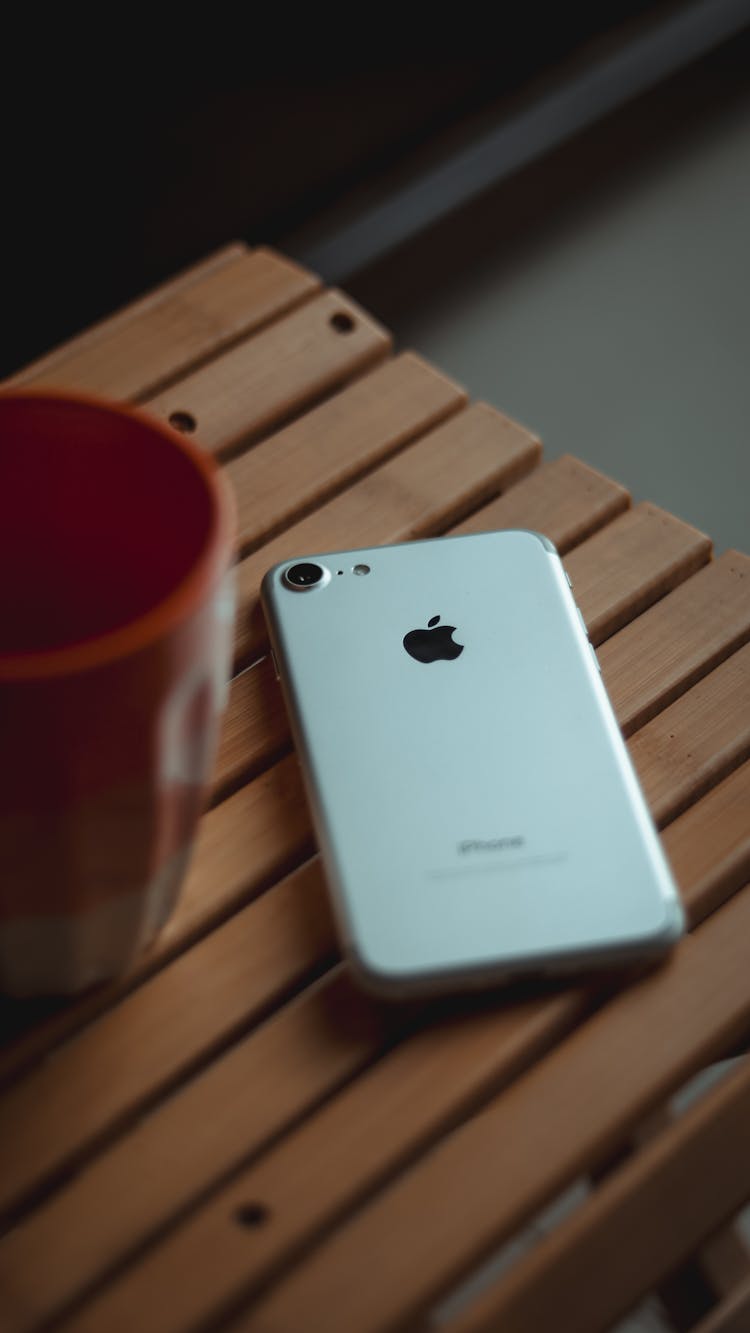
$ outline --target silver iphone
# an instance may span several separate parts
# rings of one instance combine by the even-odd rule
[[[557,552],[548,538],[525,530],[500,532],[298,558],[272,568],[263,580],[263,603],[342,941],[360,980],[375,993],[395,996],[491,984],[529,973],[558,973],[631,961],[666,950],[685,929],[680,901]]]

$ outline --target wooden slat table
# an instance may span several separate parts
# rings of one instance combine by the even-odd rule
[[[140,402],[194,433],[226,466],[240,513],[239,608],[235,673],[211,797],[179,907],[157,944],[126,977],[62,1006],[3,1004],[0,1061],[0,1327],[10,1333],[49,1327],[104,1333],[212,1329],[357,1333],[431,1327],[454,1333],[600,1330],[676,1272],[699,1274],[717,1302],[703,1329],[750,1328],[750,1264],[730,1220],[750,1195],[750,1070],[743,1060],[681,1116],[669,1112],[670,1098],[703,1067],[739,1049],[750,1027],[750,785],[750,559],[733,551],[713,560],[710,539],[570,456],[544,463],[535,436],[485,404],[469,404],[462,389],[410,351],[394,355],[389,335],[349,299],[271,251],[234,245],[28,368],[17,381],[81,387]],[[381,1007],[359,995],[338,956],[323,880],[257,601],[261,575],[273,561],[301,552],[508,526],[541,528],[561,549],[622,726],[684,896],[692,932],[667,965],[647,975],[513,989],[459,1003]],[[577,1182],[577,1204],[553,1228],[537,1216]]]

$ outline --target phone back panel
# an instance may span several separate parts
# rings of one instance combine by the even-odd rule
[[[378,989],[395,991],[504,977],[535,968],[547,970],[608,962],[667,946],[681,931],[682,919],[677,896],[560,562],[550,543],[536,534],[514,530],[311,557],[331,574],[326,584],[297,593],[283,584],[284,563],[267,574],[262,594],[317,832],[344,942],[367,981]]]

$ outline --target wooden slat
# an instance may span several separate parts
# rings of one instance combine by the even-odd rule
[[[663,845],[678,883],[682,887],[691,924],[713,911],[733,892],[750,879],[750,763],[744,763],[672,823],[662,834]]]
[[[75,999],[0,1053],[0,1077],[7,1078],[12,1071],[29,1063],[54,1042],[112,1004],[200,934],[235,910],[309,852],[312,836],[298,765],[294,759],[287,758],[203,817],[191,865],[174,913],[150,950],[140,957],[129,973]]]
[[[631,752],[656,818],[661,825],[741,763],[749,752],[747,729],[737,723],[743,716],[750,727],[750,709],[737,713],[738,691],[747,690],[748,650],[742,650],[669,709],[667,714],[648,723],[644,738],[631,740]],[[241,902],[246,889],[244,874],[247,847],[242,820],[235,821],[234,814],[247,801],[271,846],[275,829],[282,830],[282,865],[290,855],[283,835],[292,828],[299,848],[312,836],[295,762],[287,761],[236,795],[223,816],[221,805],[204,820],[197,858],[178,909],[153,951],[124,982],[115,981],[82,1004],[104,1006],[164,956],[174,952],[214,918]],[[0,1057],[0,1072],[18,1060],[29,1042],[41,1041],[77,1025],[81,1011],[76,1004],[38,1028],[36,1036],[23,1040]],[[275,697],[277,725],[281,726],[281,703],[267,665],[262,664],[246,674],[255,716],[262,720],[264,707]],[[203,915],[191,916],[192,902],[203,904]],[[703,627],[696,622],[695,634],[701,636]],[[252,735],[248,731],[248,754],[252,748]],[[677,765],[672,773],[670,754]]]
[[[0,1110],[0,1141],[10,1142],[11,1133],[15,1144],[12,1162],[5,1163],[0,1188],[0,1211],[6,1209],[15,1192],[29,1184],[29,1172],[40,1179],[53,1163],[60,1164],[80,1146],[173,1083],[176,1078],[253,1022],[275,1002],[336,957],[329,913],[311,911],[321,898],[318,867],[303,869],[292,883],[281,884],[150,979],[121,1005],[112,1009],[64,1050],[64,1070],[52,1060],[5,1093]],[[104,1080],[101,1076],[108,1051],[117,1051],[117,1061]],[[52,1132],[44,1131],[47,1114],[55,1124]],[[347,990],[347,1005],[354,1003]]]
[[[746,645],[641,730],[631,740],[630,751],[655,820],[660,826],[673,818],[750,755],[750,645]]]
[[[344,975],[329,977],[302,1001],[293,1003],[211,1065],[209,1080],[196,1080],[155,1115],[169,1114],[170,1137],[154,1136],[152,1118],[143,1119],[104,1159],[104,1173],[78,1175],[70,1187],[71,1209],[39,1208],[30,1223],[21,1223],[0,1241],[0,1279],[3,1333],[34,1327],[75,1292],[78,1278],[93,1271],[92,1259],[102,1265],[114,1256],[111,1233],[120,1236],[137,1235],[137,1219],[158,1214],[165,1179],[172,1183],[174,1207],[189,1200],[207,1176],[207,1158],[213,1168],[233,1165],[224,1143],[235,1144],[241,1128],[246,1152],[258,1147],[374,1057],[387,1039],[387,1018],[366,1004]],[[44,1282],[28,1283],[29,1227],[46,1241],[37,1276],[44,1274]],[[94,1071],[84,1075],[86,1088],[94,1081]],[[186,997],[188,1013],[193,1002]]]
[[[706,1062],[719,1055],[746,1030],[750,1014],[745,940],[750,924],[750,890],[745,890],[706,922],[695,937],[682,945],[668,966],[625,991],[436,1148],[302,1263],[237,1326],[263,1330],[324,1326],[329,1333],[374,1333],[402,1320],[407,1322],[468,1272],[538,1208],[618,1143],[634,1123]],[[113,1302],[95,1310],[111,1330],[123,1327],[123,1304]],[[209,1280],[216,1252],[204,1246],[193,1295]],[[296,1195],[315,1189],[314,1169],[294,1182]],[[259,1196],[276,1217],[290,1204],[267,1195]],[[379,1133],[374,1107],[369,1133]],[[550,1108],[554,1111],[554,1133],[550,1129]]]
[[[464,1316],[450,1322],[450,1333],[491,1333],[507,1328],[516,1333],[535,1333],[556,1326],[560,1310],[566,1310],[577,1333],[597,1333],[621,1317],[750,1197],[750,1158],[747,1129],[750,1118],[750,1064],[745,1063],[607,1180],[568,1222],[548,1236],[496,1286],[487,1291]]]
[[[55,385],[134,400],[140,400],[235,341],[295,307],[321,287],[318,278],[269,250],[249,251],[234,245],[199,267],[177,277],[29,367],[13,378],[12,383]]]
[[[465,1084],[471,1068],[493,1086],[498,1079],[509,1079],[569,1028],[581,1011],[581,992],[568,992],[557,995],[553,1001],[527,1000],[509,1011],[501,1007],[487,1009],[472,1020],[452,1018],[420,1039],[421,1056],[417,1073],[399,1051],[388,1059],[388,1077],[377,1082],[381,1111],[389,1117],[392,1152],[396,1153],[402,1129],[399,1118],[402,1098],[408,1106],[416,1078],[434,1083],[439,1101],[446,1101],[446,1091],[440,1087],[447,1059],[455,1067],[458,1080]],[[49,1290],[67,1293],[76,1270],[90,1270],[92,1255],[65,1241],[51,1265],[52,1285],[47,1289],[48,1273],[31,1283],[31,1254],[38,1251],[35,1237],[33,1249],[23,1242],[23,1227],[8,1237],[7,1265],[0,1246],[0,1274],[16,1287],[19,1304],[29,1305],[36,1314],[48,1311]],[[181,1303],[173,1288],[174,1267],[170,1261],[170,1242],[156,1250],[157,1278],[155,1286],[149,1281],[148,1260],[132,1275],[139,1292],[152,1288],[149,1310],[153,1329],[183,1328],[206,1311],[205,1290],[191,1314],[189,1303]],[[230,1213],[226,1213],[226,1199],[222,1200],[222,1216],[227,1242],[227,1258],[235,1271],[243,1259],[252,1268],[266,1249],[267,1231],[248,1232],[235,1221],[238,1209],[256,1199],[234,1189],[231,1196]],[[95,1220],[88,1237],[95,1259],[107,1256],[113,1233],[123,1232],[116,1218],[108,1221],[102,1190],[104,1179],[97,1179]],[[95,1327],[98,1319],[105,1320],[99,1327],[124,1328],[133,1308],[129,1297],[125,1311],[110,1312],[109,1305],[84,1317],[84,1327]],[[316,1205],[315,1197],[306,1193],[304,1172],[299,1196],[288,1215],[285,1207],[279,1215],[283,1227],[299,1209],[303,1219]],[[341,1136],[336,1146],[348,1161],[350,1129],[359,1142],[362,1123],[348,1127],[341,1121]],[[135,1192],[135,1209],[125,1205],[125,1215],[131,1221],[144,1212],[143,1201],[149,1186]],[[179,1166],[166,1168],[179,1196],[184,1193]],[[44,1223],[47,1237],[62,1236],[59,1213],[56,1221]],[[190,1146],[184,1154],[192,1156],[195,1119],[183,1122]],[[234,1114],[222,1112],[222,1122],[239,1121],[242,1113],[236,1106]],[[335,1034],[341,1015],[332,1010],[329,1015],[329,1025]],[[161,1138],[153,1147],[155,1164],[164,1156]],[[248,1091],[235,1082],[235,1097],[245,1099]],[[177,1264],[185,1253],[184,1236],[177,1248]],[[203,1098],[204,1114],[215,1101],[215,1090],[210,1099]],[[127,1171],[128,1154],[121,1154],[120,1172]],[[188,1181],[194,1180],[191,1162],[184,1162]],[[298,1195],[293,1179],[286,1181],[290,1195]],[[227,1264],[220,1265],[219,1279],[226,1277]],[[161,1293],[168,1299],[168,1309],[160,1306]],[[315,1068],[318,1076],[323,1063],[320,1054]],[[270,1062],[273,1069],[277,1064],[275,1053]],[[215,1158],[218,1144],[209,1149]],[[453,1097],[454,1103],[460,1105],[464,1099]],[[333,1145],[327,1144],[326,1153],[333,1152]],[[382,1060],[372,1070],[381,1070]],[[198,1151],[207,1157],[204,1145]],[[192,1243],[188,1252],[196,1253]]]
[[[246,973],[247,950],[239,947],[237,931],[210,936],[109,1011],[65,1049],[62,1068],[59,1057],[38,1067],[31,1075],[6,1091],[0,1106],[0,1142],[14,1141],[14,1152],[0,1176],[0,1213],[9,1206],[13,1198],[78,1149],[184,1073],[201,1050],[205,1054],[242,1021],[251,1019],[253,994],[257,1006],[269,1003],[274,995],[267,969],[262,967],[253,978]],[[238,809],[227,819],[228,802],[215,812],[226,832],[232,831],[234,847],[227,852],[221,830],[214,827],[202,852],[220,872],[222,855],[230,857],[219,882],[224,893],[247,894],[270,868],[259,839],[254,843]],[[196,923],[217,907],[204,902],[205,888],[215,886],[198,870],[202,891],[192,894],[190,878],[178,912],[160,940],[160,950],[167,950],[173,933],[192,932]],[[279,834],[293,847],[296,830],[273,830],[271,866],[278,866]],[[111,1051],[117,1051],[117,1061],[105,1080],[100,1076]]]
[[[750,1019],[743,932],[750,923],[750,891],[746,891],[708,922],[665,968],[634,985],[580,1027],[384,1191],[295,1272],[253,1314],[248,1327],[263,1329],[314,1327],[346,1331],[385,1328],[433,1299],[625,1134],[630,1127],[698,1067],[731,1044]],[[455,1123],[457,1110],[466,1114],[466,1085],[491,1090],[504,1049],[486,1009],[462,1028],[433,1028],[397,1049],[237,1179],[89,1307],[80,1327],[119,1330],[159,1297],[158,1328],[164,1333],[200,1319],[266,1281],[281,1261],[319,1229],[325,1235],[341,1212],[383,1179],[384,1170],[404,1161],[405,1148],[424,1143],[425,1123]],[[250,1203],[267,1209],[268,1222],[249,1235],[236,1226],[237,1210]],[[559,1004],[576,993],[569,990],[546,1003]],[[494,1017],[512,1024],[514,1009]],[[554,1107],[554,1133],[550,1133],[549,1108]]]
[[[239,674],[231,682],[226,713],[223,722],[213,778],[213,791],[218,794],[271,761],[273,756],[291,745],[288,721],[281,693],[270,658],[266,656]]]
[[[230,1187],[232,1195],[221,1194],[198,1225],[202,1239],[223,1252],[215,1272],[216,1292],[224,1295],[251,1277],[256,1278],[386,1172],[399,1155],[412,1151],[500,1081],[519,1060],[524,1042],[550,1041],[562,1019],[556,996],[539,999],[544,1007],[502,1006],[499,1015],[481,1015],[432,1028],[386,1058],[362,1083],[347,1090],[340,1102],[321,1113]],[[0,1249],[0,1274],[15,1274],[16,1289],[37,1318],[49,1314],[249,1151],[245,1098],[239,1091],[228,1099],[224,1065],[211,1067],[93,1165],[60,1195],[16,1229]],[[224,954],[231,970],[244,957],[248,975],[265,970],[267,953],[276,952],[275,969],[290,981],[319,965],[333,947],[333,929],[317,860],[300,870],[223,928],[225,938],[212,960],[217,969]],[[699,806],[679,820],[685,866],[680,884],[692,923],[735,886],[725,867],[740,860],[740,844],[745,865],[750,867],[750,827],[738,828],[736,805],[750,785],[750,764],[744,774],[744,786],[709,799],[716,857],[715,884],[699,858],[691,860],[688,847],[700,848],[707,824]],[[311,1160],[326,1168],[325,1141],[337,1143],[343,1155],[332,1179],[319,1179],[274,1217],[274,1226],[253,1238],[253,1265],[241,1240],[224,1246],[228,1220],[242,1201],[286,1198],[290,1183],[305,1179]],[[370,1109],[377,1104],[391,1108],[391,1135],[370,1137]],[[144,1186],[131,1185],[117,1210],[110,1207],[112,1197],[121,1198],[123,1175],[137,1158]],[[246,1071],[253,1039],[223,1059]],[[218,1139],[203,1107],[222,1106],[222,1132]],[[83,1242],[75,1220],[83,1216],[96,1219]],[[167,1144],[189,1143],[188,1152],[169,1153]],[[331,1070],[332,1082],[342,1074],[338,1063]],[[175,1237],[178,1263],[184,1241]],[[276,894],[283,898],[279,910],[271,905]],[[55,1259],[47,1257],[55,1237]],[[160,1163],[156,1180],[150,1164]],[[291,1113],[284,1102],[278,1115]],[[44,1281],[38,1278],[44,1255]]]
[[[668,515],[662,523],[660,510],[642,516],[639,505],[569,554],[564,561],[569,572],[572,563],[577,582],[573,585],[584,617],[597,639],[607,625],[636,615],[646,599],[653,596],[665,578],[675,582],[692,574],[697,560],[705,560],[710,552],[703,537],[695,529]],[[239,778],[244,771],[252,771],[289,740],[284,707],[270,660],[258,661],[232,690],[214,782],[218,788]],[[248,658],[263,652],[267,632],[256,607],[260,578],[273,559],[316,549],[312,542],[305,548],[303,538],[323,537],[323,532],[292,530],[270,547],[265,547],[241,567],[241,616],[249,622],[249,629],[237,631],[241,654]],[[564,475],[568,486],[560,524],[548,523],[549,534],[554,542],[572,522],[585,526],[590,494],[587,474],[570,468]],[[505,492],[505,515],[511,526],[528,527],[538,491],[537,476],[556,465],[544,465]],[[602,582],[598,575],[610,528],[619,528],[612,544],[614,551],[631,542],[631,527],[637,535],[645,526],[650,536],[641,543],[640,555],[635,550],[618,574]],[[633,669],[633,640],[626,640],[614,654],[612,670],[616,678],[627,680]],[[701,589],[697,589],[697,614],[702,604]],[[601,493],[597,492],[593,504],[600,505]],[[349,503],[342,498],[342,509]]]
[[[428,431],[467,402],[464,390],[412,353],[405,353],[371,372],[227,465],[226,473],[236,495],[238,514],[238,542],[241,550],[255,547],[303,513],[315,507],[367,469],[373,467],[410,440]]]
[[[224,1171],[235,1170],[244,1153],[260,1151],[276,1131],[284,1129],[380,1054],[391,1035],[378,1010],[350,992],[346,977],[338,974],[322,982],[244,1037],[240,1035],[265,1012],[331,960],[333,946],[330,918],[325,908],[320,872],[316,860],[298,871],[212,933],[126,999],[18,1087],[27,1087],[39,1078],[38,1097],[51,1090],[46,1104],[28,1100],[21,1147],[29,1156],[32,1183],[39,1178],[39,1156],[53,1170],[72,1161],[78,1151],[91,1153],[101,1136],[110,1134],[172,1087],[173,1094],[42,1208],[8,1238],[9,1245],[21,1244],[18,1251],[0,1249],[0,1269],[5,1262],[19,1306],[19,1327],[46,1317],[84,1283],[98,1276],[110,1262],[119,1261],[130,1246],[141,1245],[150,1227],[160,1227]],[[408,1152],[419,1152],[439,1122],[442,1127],[466,1116],[478,1097],[487,1097],[563,1034],[592,1000],[591,991],[579,989],[535,1001],[527,1011],[526,1031],[520,1032],[519,1008],[501,1010],[505,1025],[490,1033],[492,1013],[483,1039],[477,1018],[453,1025],[454,1037],[435,1027],[384,1058],[315,1117],[258,1162],[261,1169],[345,1103],[349,1095],[369,1090],[357,1126],[342,1117],[340,1134],[319,1138],[311,1175],[309,1155],[304,1157],[298,1175],[280,1180],[281,1214],[273,1210],[266,1226],[253,1233],[239,1230],[233,1214],[224,1211],[241,1185],[258,1184],[252,1168],[235,1182],[167,1241],[88,1308],[80,1327],[147,1327],[150,1319],[161,1330],[172,1326],[179,1308],[190,1327],[249,1282],[266,1278],[276,1262],[287,1261],[294,1246],[335,1222],[339,1208],[379,1183],[404,1151],[402,1110],[418,1111]],[[654,600],[663,597],[673,621],[672,634],[682,633],[683,662],[665,662],[659,625],[646,624],[645,638],[616,639],[609,665],[612,671],[638,661],[639,651],[654,669],[654,679],[638,699],[639,708],[663,690],[656,709],[671,701],[669,741],[682,746],[671,784],[663,767],[655,716],[646,727],[653,748],[643,747],[644,766],[654,784],[655,802],[666,820],[750,752],[742,727],[730,738],[721,697],[726,688],[747,689],[746,650],[741,650],[703,680],[699,679],[750,636],[728,602],[713,618],[695,610],[705,592],[693,592],[676,608],[667,592],[706,558],[705,538],[672,528],[660,537],[663,565],[647,560],[650,537],[659,525],[654,513],[640,516],[615,534],[602,532],[598,558],[602,568],[610,559],[610,578],[593,582],[580,592],[596,620],[597,633],[605,637]],[[291,804],[300,788],[296,772],[286,761],[215,810],[206,822],[209,835],[189,883],[176,933],[174,921],[155,951],[123,989],[246,901],[303,854],[310,835],[305,811],[299,802],[299,817],[288,822]],[[739,770],[724,780],[709,799],[680,817],[676,851],[690,867],[695,888],[691,919],[696,920],[738,886],[747,858],[747,834],[741,827],[737,811],[746,791],[747,772]],[[729,951],[729,995],[713,979],[716,958],[727,953],[715,931],[728,910],[734,911],[737,932],[747,923],[736,915],[737,903],[703,927],[692,944],[693,984],[706,992],[704,1007],[714,1011],[713,1027],[710,1014],[695,1025],[706,1049],[736,1030],[740,1005],[736,952]],[[261,1307],[259,1327],[286,1327],[286,1312],[295,1307],[304,1327],[315,1326],[318,1314],[327,1329],[329,1308],[323,1298],[333,1279],[339,1240],[336,1236],[296,1272],[279,1308],[273,1291]],[[325,496],[350,483],[360,469],[381,458],[375,438],[366,445],[354,472],[337,472],[333,456],[322,492],[310,471],[295,495],[273,499],[274,466],[267,468],[268,504],[278,503],[279,517],[244,539],[252,547]],[[259,425],[246,426],[252,414],[245,409],[241,433],[231,438],[230,411],[240,409],[231,402],[222,422],[228,441],[217,448],[229,453],[332,389],[324,374],[325,383],[306,381],[301,402],[278,399]],[[612,518],[611,502],[592,482],[587,529],[560,504],[563,542],[571,545]],[[421,1256],[428,1270],[406,1273],[414,1309],[423,1308],[445,1279],[425,1244]],[[66,1070],[83,1090],[80,1127],[73,1124],[72,1101],[57,1101],[63,1113],[61,1130],[56,1123],[52,1078],[44,1084],[44,1073],[54,1068],[60,1085],[67,1085]],[[220,782],[232,781],[248,771],[247,754],[237,728],[219,772]],[[656,1011],[666,1034],[669,1003],[677,1006],[688,985],[676,962],[665,971],[672,985],[671,998],[657,998]],[[715,869],[690,853],[691,840],[704,836],[708,827],[721,844],[720,829],[726,839]],[[354,1224],[345,1244],[354,1233],[355,1267],[360,1260],[355,1228],[376,1217],[375,1234],[387,1213],[393,1191],[386,1191]],[[245,838],[244,857],[257,871],[255,851],[247,853],[248,828],[241,823],[248,809],[262,850],[263,872],[249,877],[239,842],[239,830]],[[335,1142],[332,1188],[321,1181],[320,1191],[297,1213],[300,1192],[331,1162],[330,1144]],[[628,552],[636,544],[643,561],[640,586],[622,587],[618,575],[620,565],[633,559]],[[474,1257],[485,1249],[497,1230],[497,1215],[487,1212],[478,1229],[472,1214]],[[364,1176],[352,1187],[342,1170],[348,1154],[363,1155],[358,1133],[368,1145]],[[250,671],[233,694],[247,709],[257,697],[249,682],[257,686],[261,676]],[[497,1109],[494,1103],[438,1149],[438,1158],[488,1115]],[[688,773],[684,760],[692,727],[698,742],[697,777]],[[399,1201],[401,1187],[435,1169],[430,1156],[394,1188]],[[71,1009],[73,1026],[101,1003],[101,995]],[[600,1137],[614,1134],[606,1114],[615,1115],[608,1088],[605,1097],[605,1127],[599,1120],[594,1127]],[[113,1070],[111,1086],[94,1088],[90,1070]],[[570,1039],[574,1043],[588,1032],[590,1056],[601,1014]],[[380,1327],[377,1305],[382,1293],[366,1289],[370,1273],[356,1291],[372,1298],[376,1327]],[[624,670],[619,698],[622,713],[633,707]],[[460,1211],[471,1212],[473,1195],[456,1193],[451,1199]],[[580,1065],[589,1078],[589,1103],[597,1099],[592,1063]],[[58,1147],[48,1148],[38,1130],[43,1116]],[[721,601],[727,580],[725,573],[712,585],[714,604]],[[49,1267],[53,1275],[47,1284],[45,1260],[62,1235],[65,1239]],[[134,1150],[138,1153],[145,1180],[134,1190]],[[425,1102],[436,1100],[431,1131],[425,1128]],[[201,1019],[191,1028],[187,1017],[196,1002],[204,1007]],[[420,1042],[432,1037],[432,1067],[427,1054],[419,1061]],[[75,1238],[76,1220],[84,1215],[90,1219],[78,1243]],[[311,457],[309,438],[307,448],[297,455],[300,473]],[[639,1070],[641,1101],[654,1094]],[[395,1082],[389,1086],[387,1077],[395,1060],[403,1060]],[[635,1051],[634,1036],[620,1023],[627,1050]],[[676,1061],[692,1059],[685,1044],[682,1054],[670,1055],[672,1075]],[[381,1105],[376,1091],[392,1086],[392,1098]],[[187,404],[177,408],[197,415],[199,435],[205,420]],[[466,1074],[452,1083],[451,1076],[466,1059]],[[390,1111],[391,1119],[385,1136],[378,1119]],[[652,1032],[648,1026],[647,1055],[653,1066]],[[642,543],[635,542],[635,525],[643,520]],[[119,992],[117,983],[103,998],[108,1005]],[[134,1201],[120,1210],[118,1201],[130,1192]],[[231,466],[248,463],[261,444]],[[427,1225],[441,1231],[442,1219],[429,1217]],[[393,1252],[399,1238],[389,1230],[386,1236]],[[356,329],[335,335],[342,340],[354,338]],[[247,388],[237,374],[237,399]],[[667,548],[673,540],[676,559],[671,564]],[[746,694],[740,694],[734,705],[735,718]],[[343,1015],[349,1014],[353,1029],[341,1026]],[[266,381],[259,382],[259,400],[268,389]],[[243,341],[242,350],[268,335]],[[109,1057],[115,1051],[124,1062],[118,1066]],[[390,1144],[390,1156],[381,1152],[383,1139]],[[710,800],[713,804],[699,817],[696,812]],[[40,1293],[26,1304],[36,1282]],[[252,1246],[253,1265],[248,1265],[248,1240]],[[406,439],[399,438],[393,447],[402,450]],[[385,1255],[396,1268],[403,1260]],[[370,1084],[386,1071],[386,1082]],[[526,1081],[523,1077],[512,1091],[514,1096]],[[687,621],[692,614],[700,623],[689,627]],[[658,669],[661,653],[667,679]],[[292,1218],[291,1228],[274,1224]],[[301,382],[309,369],[308,362],[298,376]],[[696,965],[693,944],[702,951]],[[221,1055],[224,1046],[233,1040],[236,1045]],[[489,1190],[480,1204],[489,1208]],[[433,1090],[439,1083],[442,1094],[435,1099]],[[339,1325],[349,1327],[338,1309]],[[471,1267],[466,1253],[459,1264]],[[539,1066],[549,1068],[555,1054]],[[164,1021],[157,1032],[155,1014]],[[403,1310],[393,1306],[399,1323]],[[527,526],[544,526],[534,518]],[[281,746],[286,736],[277,728]],[[633,725],[647,720],[644,712]],[[147,1010],[146,991],[153,997]],[[245,332],[230,334],[233,342]],[[267,1245],[253,1245],[262,1236]],[[543,516],[541,495],[537,511]],[[713,939],[710,952],[704,940]],[[300,365],[308,353],[300,351]]]
[[[750,1278],[728,1296],[704,1319],[694,1326],[692,1333],[746,1333],[750,1325]]]
[[[572,456],[566,455],[548,463],[528,479],[524,496],[525,526],[550,536],[562,554],[600,528],[628,507],[630,498],[625,488]],[[516,497],[503,495],[472,515],[456,529],[457,535],[518,526]]]
[[[308,407],[387,355],[391,336],[349,298],[334,290],[319,294],[254,336],[248,338],[144,402],[149,410],[167,419],[175,413],[186,414],[194,420],[197,441],[221,458]],[[331,322],[337,318],[351,321],[351,327],[343,333]]]
[[[111,330],[115,330],[144,314],[173,292],[178,295],[193,283],[234,264],[248,253],[248,246],[242,241],[233,241],[151,289],[125,306],[92,325],[29,363],[6,380],[6,384],[18,384],[33,380],[69,357],[96,343]]]
[[[750,638],[750,557],[730,550],[689,579],[602,646],[598,654],[604,680],[617,708],[624,734],[631,734]]]
[[[235,650],[240,661],[257,657],[268,641],[258,601],[260,581],[270,565],[295,555],[408,540],[415,537],[434,535],[459,519],[470,508],[529,470],[540,454],[539,440],[485,404],[476,404],[454,416],[326,504],[243,560],[237,568],[238,614]]]
[[[628,623],[706,563],[711,555],[711,542],[707,536],[651,503],[642,502],[616,519],[569,554],[564,561],[576,599],[586,621],[591,641],[597,645]]]

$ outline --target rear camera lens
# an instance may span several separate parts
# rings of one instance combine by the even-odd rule
[[[284,578],[287,584],[296,589],[306,589],[312,587],[321,582],[324,576],[324,571],[321,566],[310,562],[301,562],[290,567],[284,574]]]

